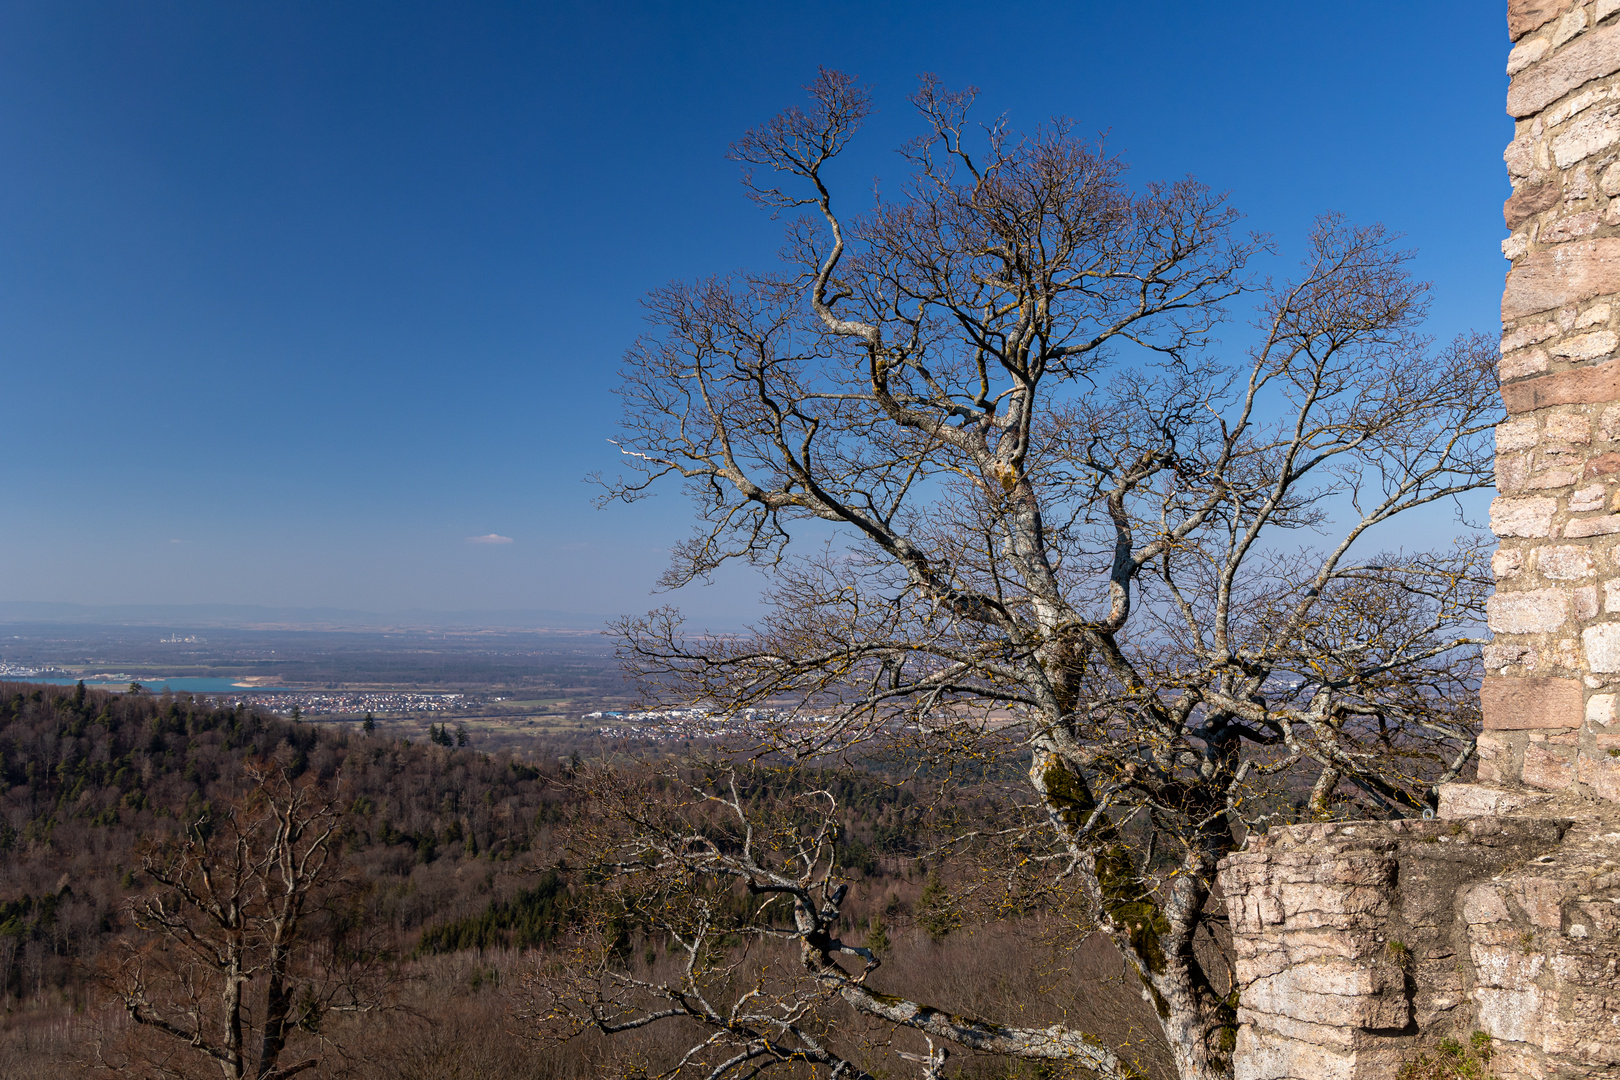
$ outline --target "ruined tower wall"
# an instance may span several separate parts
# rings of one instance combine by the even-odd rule
[[[1490,522],[1501,543],[1493,564],[1499,583],[1488,614],[1495,640],[1487,649],[1480,779],[1558,790],[1578,784],[1611,801],[1620,797],[1620,724],[1620,408],[1620,9],[1620,0],[1511,0],[1508,109],[1517,125],[1504,157],[1514,192],[1503,208],[1510,236],[1501,247],[1511,263],[1502,302],[1502,394],[1510,417],[1498,430],[1497,497]]]

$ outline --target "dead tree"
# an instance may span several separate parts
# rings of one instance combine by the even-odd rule
[[[172,837],[155,843],[143,858],[142,869],[152,888],[131,901],[131,917],[139,936],[125,942],[125,955],[113,975],[115,991],[136,1026],[159,1035],[160,1058],[210,1066],[229,1080],[283,1080],[320,1065],[323,1047],[322,1020],[331,1012],[370,1009],[379,1003],[381,951],[346,932],[339,894],[337,853],[344,813],[333,786],[290,779],[282,767],[275,765],[247,770],[249,789],[241,798],[213,807]]]

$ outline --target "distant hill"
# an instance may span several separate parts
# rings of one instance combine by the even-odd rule
[[[598,630],[610,616],[543,609],[437,611],[417,609],[383,613],[331,608],[308,608],[213,604],[181,605],[89,605],[50,602],[0,601],[0,624],[23,623],[53,623],[112,626],[207,627],[250,629],[512,629]]]

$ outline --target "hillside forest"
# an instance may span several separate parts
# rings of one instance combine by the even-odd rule
[[[314,725],[194,698],[0,682],[0,1079],[18,1080],[69,1075],[218,1077],[220,1063],[131,1018],[129,980],[169,955],[149,912],[175,910],[174,853],[248,819],[267,785],[317,794],[331,806],[330,864],[309,896],[301,940],[310,957],[289,969],[288,1060],[306,1077],[448,1077],[482,1080],[665,1074],[690,1047],[689,1033],[669,1026],[607,1039],[557,1012],[557,974],[578,965],[589,944],[578,928],[592,922],[602,962],[628,977],[651,977],[681,962],[673,942],[625,905],[603,923],[603,881],[584,871],[598,827],[588,777],[637,774],[656,792],[691,768],[645,748],[538,742],[528,751],[489,754],[448,735],[416,743],[356,724]],[[939,828],[972,815],[990,790],[955,784],[949,802],[917,797],[917,778],[898,777],[876,762],[825,773],[750,771],[742,779],[745,797],[788,806],[812,786],[837,800],[840,876],[852,886],[842,909],[844,932],[883,955],[887,980],[911,993],[989,1016],[1076,1015],[1154,1074],[1167,1064],[1151,1014],[1110,946],[1082,935],[1054,961],[1050,914],[1034,904],[1016,912],[975,913],[950,901],[964,883],[953,863],[931,855]],[[211,1005],[183,1000],[187,968],[166,984],[149,978],[142,991],[204,1017]],[[952,1061],[956,1076],[1023,1076],[1027,1069],[988,1059]],[[262,980],[248,979],[244,1009],[248,1027],[265,1023]],[[880,1061],[893,1033],[874,1029],[845,1033]]]

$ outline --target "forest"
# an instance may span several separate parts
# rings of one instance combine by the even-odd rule
[[[218,1064],[131,1019],[127,984],[132,958],[152,955],[155,930],[141,914],[169,895],[162,854],[184,839],[219,831],[271,776],[287,789],[333,794],[333,868],[311,892],[306,936],[321,956],[292,974],[309,996],[338,956],[365,970],[365,1008],[311,1007],[294,1040],[307,1076],[512,1078],[660,1074],[687,1048],[678,1029],[607,1039],[548,1010],[562,972],[577,971],[590,940],[582,926],[607,927],[600,955],[618,973],[650,977],[679,960],[673,942],[649,918],[615,902],[585,865],[602,827],[595,795],[604,776],[633,777],[676,795],[691,767],[623,745],[607,750],[538,742],[529,752],[488,754],[448,739],[416,743],[352,725],[322,726],[193,698],[0,682],[0,1026],[0,1078],[82,1075],[218,1076]],[[1164,1056],[1138,988],[1123,982],[1120,956],[1099,938],[1068,949],[1066,976],[1056,973],[1033,907],[1014,919],[979,917],[951,903],[958,870],[930,850],[941,827],[993,810],[991,789],[962,785],[946,807],[873,762],[861,769],[747,772],[741,779],[749,805],[798,805],[809,790],[829,792],[838,806],[840,876],[856,886],[839,917],[846,930],[886,957],[885,975],[906,988],[979,1011],[1012,1015],[1039,1008],[1078,1010],[1150,1068]],[[988,1058],[963,1075],[1026,1075]],[[1045,968],[1057,993],[1006,974]],[[244,1015],[249,1026],[264,1019],[250,980]],[[956,951],[943,943],[979,934],[979,947]],[[859,1034],[877,1051],[888,1036],[875,1027]],[[977,970],[975,955],[1001,958]],[[738,888],[728,903],[748,906]]]

